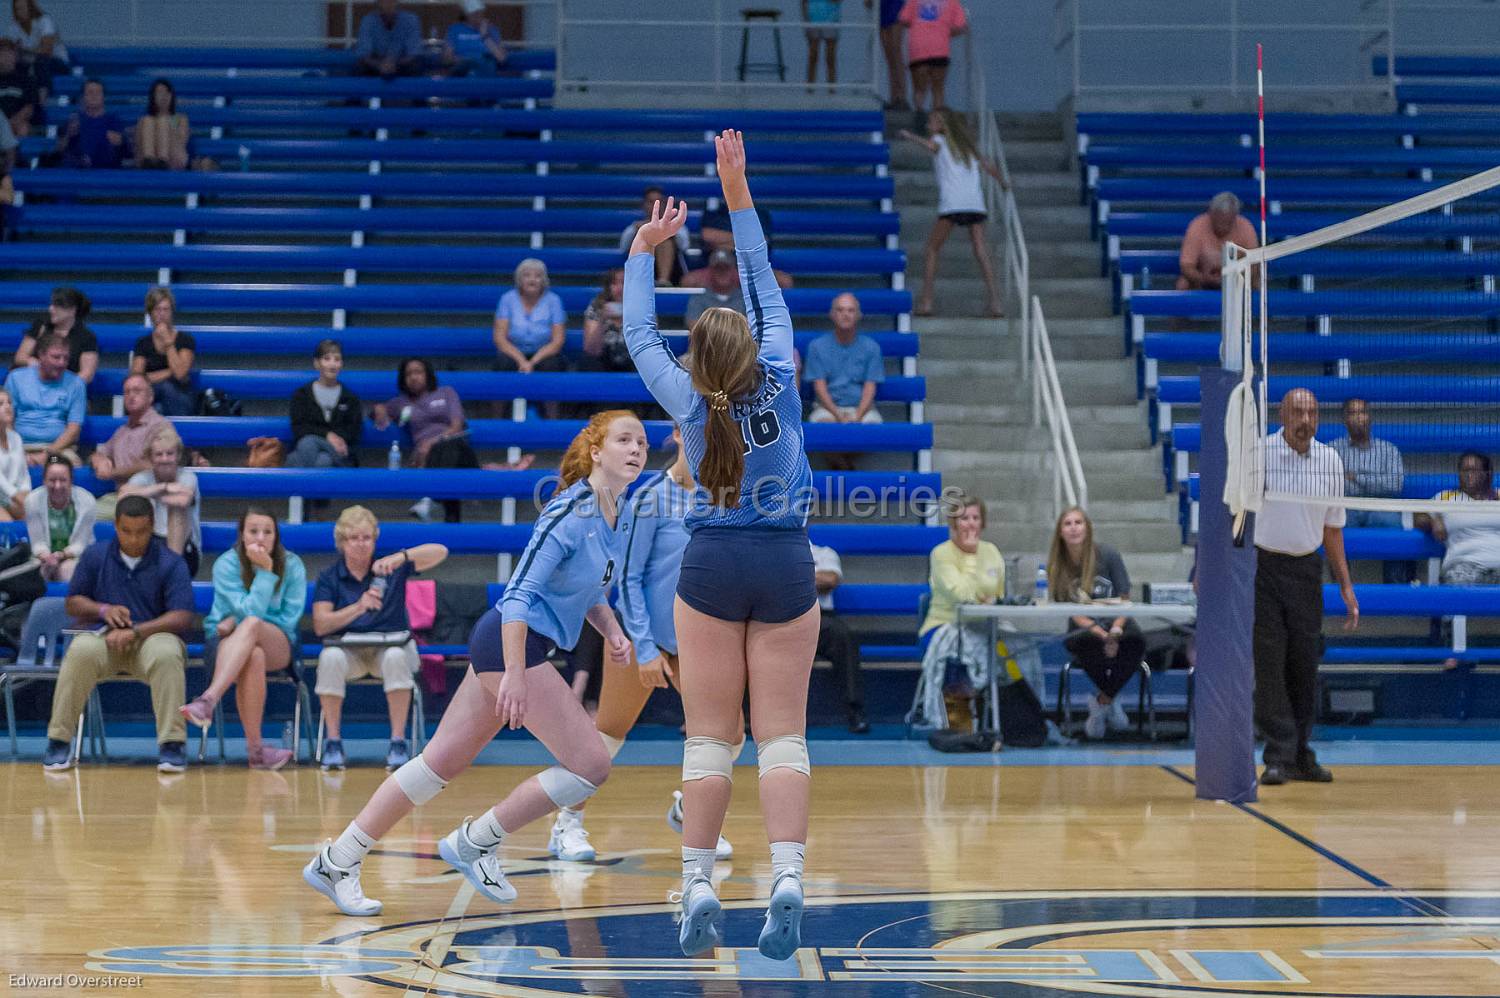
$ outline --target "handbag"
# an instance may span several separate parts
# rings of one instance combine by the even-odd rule
[[[972,731],[940,730],[929,733],[928,744],[935,750],[946,753],[961,752],[982,752],[997,751],[1001,749],[1001,741],[994,732],[982,731]]]
[[[252,468],[277,468],[283,465],[285,457],[285,446],[281,440],[274,437],[263,436],[249,439],[247,445],[249,450],[246,466]]]
[[[40,561],[33,557],[29,541],[22,541],[0,552],[0,608],[4,608],[27,604],[46,594],[46,583],[42,576]]]

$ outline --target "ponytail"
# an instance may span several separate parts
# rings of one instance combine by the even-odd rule
[[[712,505],[727,508],[738,507],[744,471],[744,445],[740,430],[731,413],[732,402],[752,395],[759,387],[758,347],[750,334],[747,318],[731,309],[715,307],[705,310],[690,332],[691,370],[694,388],[704,397],[708,410],[705,432],[705,452],[698,469],[698,483],[708,491]]]
[[[604,410],[595,414],[571,442],[562,459],[559,471],[562,488],[566,488],[587,477],[593,469],[591,450],[603,446],[610,424],[617,418],[637,418],[630,410]]]

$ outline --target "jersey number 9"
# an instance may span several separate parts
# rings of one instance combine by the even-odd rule
[[[766,410],[740,421],[744,445],[744,454],[749,455],[753,447],[765,447],[771,445],[779,438],[781,430],[776,413],[771,410]]]

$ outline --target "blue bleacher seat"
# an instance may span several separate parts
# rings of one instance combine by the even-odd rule
[[[523,209],[372,208],[254,207],[214,207],[194,208],[138,205],[30,205],[6,209],[7,226],[17,232],[90,229],[120,232],[228,231],[285,232],[356,232],[524,234],[533,232],[605,235],[615,239],[626,226],[640,218],[639,210],[554,208],[542,211]],[[885,236],[899,233],[899,215],[890,212],[772,209],[771,221],[778,238],[790,235],[849,236]],[[701,213],[695,212],[688,217],[690,229],[698,230]]]
[[[1404,171],[1422,169],[1446,172],[1474,173],[1494,165],[1493,149],[1447,146],[1425,146],[1407,149],[1397,145],[1344,145],[1282,145],[1268,156],[1268,169],[1334,172],[1362,170]],[[1200,142],[1174,144],[1157,142],[1149,144],[1091,145],[1086,154],[1086,167],[1193,169],[1217,168],[1250,171],[1258,166],[1259,153],[1256,148],[1234,144],[1218,145]],[[1495,103],[1500,103],[1500,87],[1491,87]]]
[[[1458,488],[1457,474],[1437,473],[1408,473],[1405,477],[1404,487],[1401,497],[1407,499],[1429,499],[1443,491]],[[1200,497],[1200,480],[1197,472],[1190,474],[1185,491],[1186,497],[1192,501],[1198,501]]]
[[[220,46],[72,46],[68,49],[72,63],[83,68],[91,75],[106,72],[138,73],[165,68],[187,68],[205,70],[278,69],[352,71],[355,65],[352,51],[332,49]],[[553,71],[556,65],[555,52],[549,49],[512,49],[507,52],[506,69],[513,71]]]
[[[486,248],[433,245],[367,246],[328,246],[263,244],[174,246],[134,243],[67,243],[15,242],[0,244],[0,267],[16,270],[69,270],[74,272],[172,269],[192,271],[278,272],[341,271],[464,273],[505,274],[526,258],[541,258],[552,274],[585,274],[595,278],[606,269],[621,265],[625,256],[615,248]],[[867,248],[805,249],[788,248],[773,252],[772,264],[797,276],[816,274],[885,276],[906,270],[905,254],[899,250]]]
[[[116,196],[129,193],[256,195],[281,198],[291,194],[400,196],[436,199],[463,198],[608,198],[638,200],[646,185],[670,182],[673,193],[690,198],[721,197],[718,177],[623,173],[572,172],[539,176],[533,173],[470,172],[464,175],[463,184],[454,186],[450,175],[436,172],[301,171],[297,172],[226,171],[222,172],[126,170],[19,169],[12,173],[14,185],[21,193],[72,196]],[[894,197],[893,178],[843,173],[829,176],[775,173],[756,177],[756,198],[762,200],[785,198],[813,198],[821,200],[876,200]]]
[[[1458,453],[1469,449],[1492,450],[1500,449],[1500,426],[1492,423],[1459,424],[1447,423],[1407,424],[1381,422],[1377,434],[1379,438],[1394,445],[1403,453]],[[1172,450],[1197,454],[1201,449],[1201,427],[1199,423],[1173,425],[1171,435]],[[1336,425],[1321,425],[1316,438],[1326,443],[1346,435],[1344,427]],[[1273,423],[1270,431],[1275,432],[1280,428]]]
[[[649,402],[653,399],[638,375],[631,373],[537,373],[464,371],[442,373],[440,383],[454,388],[462,398],[471,401],[489,401],[513,399],[595,402]],[[310,379],[305,371],[257,371],[205,369],[195,372],[195,384],[201,389],[214,387],[245,399],[284,399]],[[381,371],[344,371],[340,380],[360,396],[375,401],[389,398],[394,394],[395,374]],[[888,377],[878,386],[876,398],[881,401],[916,401],[925,397],[925,379],[918,377]],[[90,387],[93,393],[118,394],[128,373],[125,369],[100,369]]]
[[[374,77],[292,74],[252,74],[232,76],[182,74],[172,81],[179,96],[239,98],[297,98],[320,99],[347,98],[372,99],[480,99],[516,101],[552,97],[554,85],[550,79],[485,76],[442,78],[415,76],[386,80]],[[150,79],[132,75],[106,75],[99,78],[109,94],[146,93]],[[53,93],[76,100],[81,93],[85,77],[68,75],[55,77]]]
[[[1278,138],[1336,136],[1343,140],[1358,136],[1382,138],[1407,135],[1420,136],[1500,137],[1500,115],[1440,115],[1415,117],[1407,115],[1278,113],[1266,116],[1265,128],[1267,139]],[[1198,140],[1206,136],[1237,138],[1257,135],[1257,118],[1252,114],[1124,113],[1093,112],[1077,115],[1076,129],[1080,137],[1086,137],[1085,148],[1104,136],[1115,136],[1127,139],[1137,136],[1178,136]]]
[[[1321,204],[1386,204],[1406,199],[1442,186],[1439,181],[1369,177],[1326,178],[1315,176],[1279,176],[1268,194],[1272,204],[1316,203]],[[1093,194],[1099,202],[1182,204],[1204,206],[1215,194],[1226,190],[1236,194],[1245,205],[1256,206],[1259,200],[1259,188],[1256,182],[1239,177],[1108,177],[1099,179]],[[1488,200],[1500,199],[1500,187],[1473,196]]]
[[[340,339],[345,357],[404,356],[415,342],[423,343],[423,354],[429,357],[485,357],[493,351],[492,331],[488,323],[454,327],[414,326],[392,327],[351,327],[336,330],[326,326],[293,326],[183,323],[177,328],[194,336],[199,353],[206,357],[234,354],[259,356],[270,355],[310,358],[317,343],[329,337]],[[128,353],[145,330],[136,323],[89,323],[104,353]],[[888,359],[918,356],[919,337],[907,332],[864,332]],[[582,331],[569,329],[564,352],[573,357],[582,351]],[[681,354],[687,350],[686,331],[664,333],[674,352]],[[811,342],[824,332],[798,332],[794,334],[797,348],[805,354]]]
[[[1476,376],[1406,376],[1400,377],[1360,376],[1345,378],[1326,376],[1273,375],[1267,383],[1268,398],[1279,400],[1286,392],[1298,387],[1310,389],[1323,405],[1340,404],[1347,398],[1358,397],[1373,403],[1494,403],[1500,399],[1500,378]],[[1157,397],[1163,403],[1196,405],[1200,398],[1198,376],[1162,376],[1157,389]]]
[[[436,285],[414,284],[358,285],[191,283],[172,286],[180,313],[202,312],[327,311],[341,308],[356,311],[432,312],[440,304],[446,311],[491,314],[504,287],[467,284]],[[143,294],[140,282],[78,282],[77,286],[89,296],[96,312],[107,309],[140,310]],[[53,286],[44,282],[0,281],[0,309],[33,309],[45,304]],[[854,289],[865,316],[899,314],[911,311],[911,292],[875,289]],[[784,293],[791,314],[825,316],[839,290],[794,288]],[[553,287],[568,311],[581,314],[597,293],[597,288],[577,286]],[[658,316],[666,319],[681,316],[686,308],[688,295],[658,295]]]
[[[1355,363],[1452,364],[1463,361],[1500,364],[1500,338],[1488,333],[1438,333],[1425,331],[1418,334],[1341,332],[1323,336],[1300,333],[1271,333],[1268,352],[1280,362],[1317,363],[1347,358]],[[1143,344],[1142,355],[1166,363],[1200,364],[1217,362],[1221,340],[1220,333],[1147,333]]]
[[[891,422],[883,424],[804,423],[804,441],[808,452],[916,452],[933,446],[932,425]],[[468,421],[469,440],[478,448],[515,447],[544,450],[563,450],[585,424],[577,420],[542,420],[473,419]],[[171,419],[188,447],[241,447],[249,437],[272,436],[291,444],[289,422],[281,417],[179,417]],[[82,433],[83,443],[104,442],[123,421],[117,417],[87,416]],[[404,432],[392,427],[378,431],[367,420],[359,446],[385,450],[393,442],[405,442]],[[653,446],[660,446],[670,436],[671,424],[663,421],[646,421],[647,435]],[[859,473],[845,473],[845,478],[860,482]]]

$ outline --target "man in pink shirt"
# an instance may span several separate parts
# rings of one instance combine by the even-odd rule
[[[951,53],[951,38],[967,30],[967,16],[960,0],[907,0],[898,18],[908,33],[908,64],[912,74],[914,103],[917,111],[922,113],[924,94],[930,89],[932,93],[931,110],[945,108],[945,85]]]
[[[1255,229],[1251,222],[1240,214],[1241,202],[1232,192],[1221,192],[1211,200],[1209,210],[1194,218],[1186,230],[1181,247],[1177,290],[1220,290],[1224,244],[1231,242],[1243,248],[1256,248],[1259,244]]]
[[[123,404],[126,420],[91,456],[90,463],[96,475],[102,480],[111,480],[117,489],[136,473],[152,468],[146,449],[157,430],[169,422],[152,407],[154,390],[143,374],[131,374],[122,385]],[[108,511],[106,519],[113,514],[113,504],[117,497],[112,493],[100,499]]]

